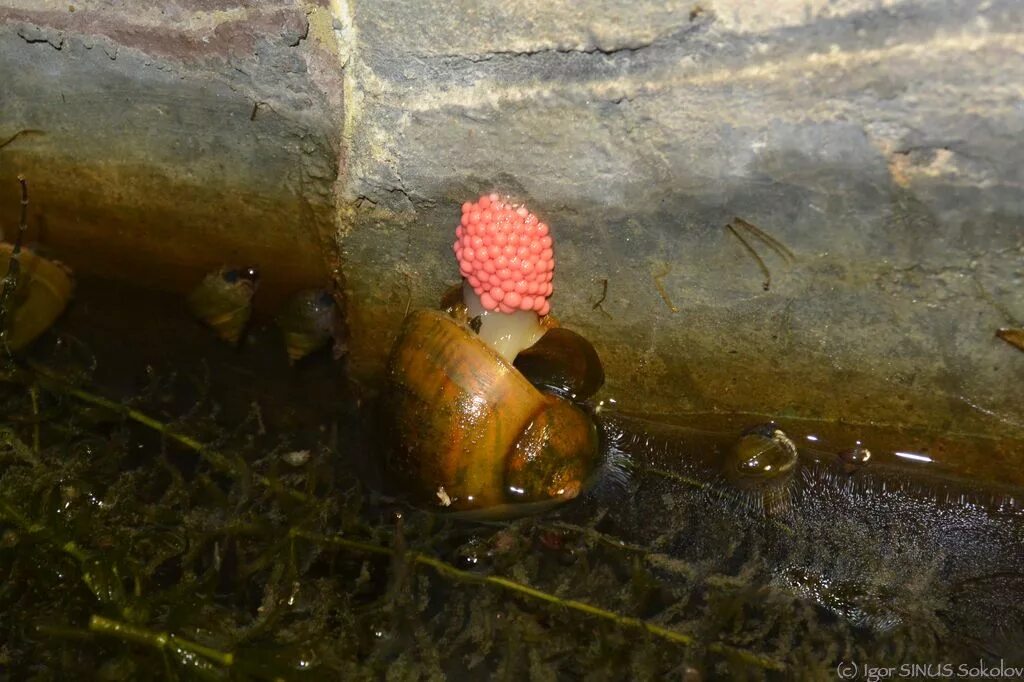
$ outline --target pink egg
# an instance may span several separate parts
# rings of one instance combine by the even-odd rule
[[[545,315],[549,309],[546,298],[554,291],[551,284],[554,258],[549,226],[541,221],[523,205],[512,205],[495,193],[480,196],[476,202],[462,203],[460,222],[456,227],[456,239],[452,246],[462,275],[477,293],[486,309],[509,312],[516,309],[533,310]]]

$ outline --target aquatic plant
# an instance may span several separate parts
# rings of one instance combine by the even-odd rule
[[[359,480],[347,474],[342,455],[322,448],[298,467],[280,451],[262,451],[245,432],[221,433],[217,448],[189,433],[209,431],[209,424],[168,424],[135,407],[103,398],[33,361],[30,366],[2,376],[7,415],[32,416],[30,441],[22,440],[17,420],[1,431],[0,521],[5,527],[0,565],[7,579],[1,593],[6,665],[17,674],[46,671],[59,676],[84,669],[100,670],[108,680],[162,672],[167,679],[232,676],[283,679],[337,673],[371,676],[387,667],[419,672],[534,667],[555,652],[566,655],[592,619],[634,635],[607,630],[590,656],[619,658],[641,638],[646,665],[676,666],[682,653],[659,652],[655,640],[686,648],[698,641],[684,629],[622,610],[631,591],[628,578],[619,597],[591,602],[564,595],[564,585],[584,579],[590,559],[560,578],[537,573],[528,581],[481,570],[485,561],[497,568],[522,559],[569,558],[589,547],[605,552],[621,543],[589,528],[528,522],[491,528],[441,524],[429,514],[370,502]],[[780,660],[723,643],[711,643],[710,652],[758,668],[782,668]],[[531,640],[550,630],[561,633],[520,660],[516,642]],[[593,597],[621,579],[599,570]],[[427,568],[450,585],[437,584],[417,568]],[[638,557],[631,548],[622,557],[629,566]],[[450,661],[441,650],[463,652]]]

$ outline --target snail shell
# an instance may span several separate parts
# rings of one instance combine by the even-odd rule
[[[438,311],[418,310],[407,316],[389,360],[386,385],[387,435],[391,440],[389,468],[404,481],[418,503],[460,511],[490,509],[525,503],[542,506],[574,498],[582,490],[599,465],[597,428],[585,413],[566,399],[540,392],[519,371],[473,333],[469,327]]]
[[[293,363],[322,348],[333,338],[337,322],[338,309],[330,293],[322,289],[311,289],[298,292],[287,301],[276,319],[276,323],[282,331],[289,360]]]
[[[861,441],[857,441],[853,447],[842,451],[838,455],[839,460],[843,463],[847,470],[851,472],[856,469],[868,464],[872,456],[870,450],[863,445]]]
[[[748,429],[736,443],[724,461],[724,473],[727,480],[739,490],[749,494],[751,500],[756,500],[756,506],[769,515],[783,510],[789,502],[789,491],[786,485],[791,481],[799,460],[797,448],[790,438],[772,422]]]
[[[220,338],[232,345],[237,344],[251,315],[253,298],[259,277],[257,269],[250,267],[233,269],[223,268],[207,275],[190,295],[188,301],[190,309],[194,315],[213,329]]]
[[[997,330],[996,335],[998,337],[1020,350],[1024,351],[1024,329],[1014,328],[1002,328]]]
[[[13,351],[23,348],[49,328],[65,309],[74,289],[74,280],[70,270],[60,263],[43,258],[23,247],[18,256],[20,268],[19,283],[13,297],[13,308],[8,317],[8,347]],[[13,249],[12,244],[0,244],[0,274],[8,271]]]

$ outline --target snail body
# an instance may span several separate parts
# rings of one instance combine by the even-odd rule
[[[236,345],[239,341],[252,313],[252,299],[255,292],[259,276],[257,270],[251,267],[237,269],[223,268],[208,274],[189,296],[188,305],[193,314],[211,328],[223,340],[232,345]]]
[[[476,336],[471,328],[438,311],[418,310],[406,317],[388,364],[386,391],[387,436],[390,440],[389,468],[405,483],[416,503],[456,511],[487,510],[510,505],[543,506],[576,498],[599,466],[597,429],[587,414],[565,398],[540,392],[506,359]]]

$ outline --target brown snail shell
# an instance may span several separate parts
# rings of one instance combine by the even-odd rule
[[[551,504],[571,499],[580,493],[598,467],[598,441],[596,427],[587,415],[566,399],[542,393],[508,362],[475,335],[470,328],[439,311],[419,310],[406,317],[388,364],[386,389],[387,435],[391,440],[388,467],[404,481],[418,503],[458,511],[491,509],[520,503]]]
[[[1024,351],[1024,329],[1016,328],[1002,328],[997,330],[996,336],[1020,350]]]
[[[283,335],[289,360],[293,363],[326,346],[334,337],[339,312],[336,304],[330,293],[322,289],[311,289],[298,292],[287,300],[275,321]]]
[[[190,295],[188,301],[190,309],[195,316],[207,324],[222,339],[232,345],[237,344],[250,318],[252,309],[252,300],[258,281],[258,271],[252,267],[231,269],[223,268],[207,275]]]
[[[74,280],[70,270],[60,263],[39,256],[30,250],[23,248],[18,255],[20,268],[19,283],[13,297],[12,306],[7,322],[7,341],[9,349],[16,351],[26,346],[50,327],[65,309],[74,289]],[[0,244],[0,275],[8,271],[13,250],[13,244]]]

